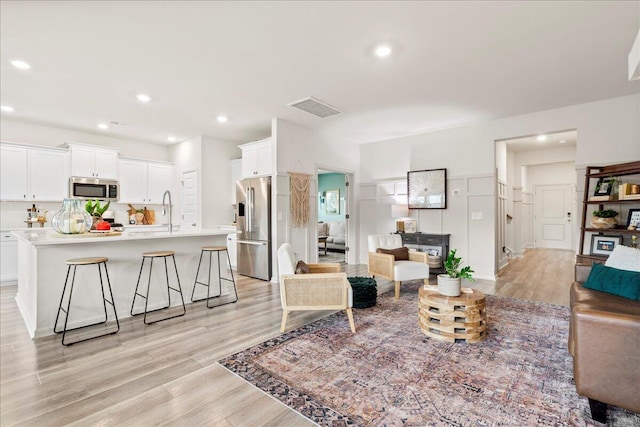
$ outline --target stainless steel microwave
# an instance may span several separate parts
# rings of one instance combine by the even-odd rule
[[[94,200],[94,199],[117,202],[118,201],[119,195],[119,185],[117,180],[97,178],[87,177],[74,177],[69,178],[69,197],[88,200]]]

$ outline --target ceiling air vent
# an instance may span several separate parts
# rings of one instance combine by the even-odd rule
[[[340,114],[343,112],[319,100],[312,97],[308,97],[301,100],[293,102],[288,105],[299,109],[321,118],[324,118]]]

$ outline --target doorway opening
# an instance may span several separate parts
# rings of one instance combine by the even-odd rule
[[[323,169],[318,169],[317,181],[318,185],[317,203],[318,233],[318,263],[347,263],[349,247],[348,243],[349,229],[349,207],[351,174],[338,171]]]
[[[574,129],[500,140],[496,141],[496,272],[505,267],[510,259],[522,257],[525,251],[530,248],[575,250],[576,219],[576,186],[577,182],[576,165],[577,130]]]

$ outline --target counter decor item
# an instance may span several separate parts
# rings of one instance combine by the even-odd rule
[[[85,209],[92,218],[91,230],[106,230],[110,229],[108,222],[105,222],[102,217],[104,213],[108,210],[111,201],[107,201],[106,205],[101,205],[100,200],[93,200],[95,201],[88,200],[85,205]],[[107,226],[103,225],[106,224]]]
[[[597,210],[593,212],[591,223],[593,228],[602,229],[608,229],[613,228],[619,223],[617,218],[618,212],[614,210]]]
[[[461,293],[461,279],[466,279],[470,281],[474,281],[471,273],[475,272],[468,266],[460,268],[462,257],[456,257],[456,249],[451,249],[444,263],[446,274],[441,274],[437,276],[438,284],[438,293],[445,296],[459,296]]]
[[[77,199],[65,198],[61,209],[56,213],[54,215],[52,219],[52,226],[55,231],[62,234],[79,234],[84,233],[90,230],[92,223],[92,218],[82,205],[82,200]]]

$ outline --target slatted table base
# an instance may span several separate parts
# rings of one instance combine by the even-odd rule
[[[426,290],[422,286],[419,291],[419,326],[426,335],[432,338],[448,342],[456,342],[456,340],[463,340],[468,343],[478,343],[485,339],[487,335],[486,307],[484,294],[476,290],[469,294],[462,294],[457,297],[449,297],[441,295],[436,291]]]

